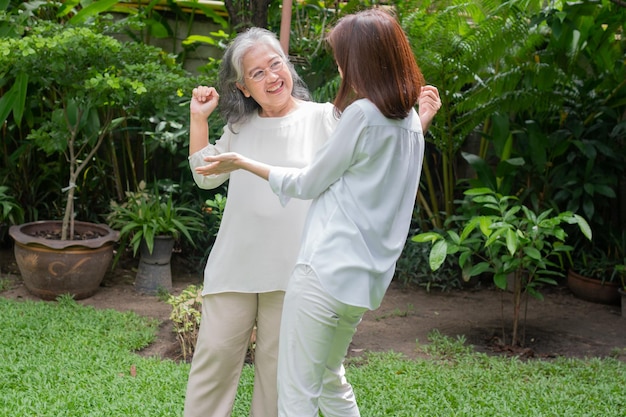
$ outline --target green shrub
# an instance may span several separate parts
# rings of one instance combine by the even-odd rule
[[[176,296],[171,295],[166,302],[172,306],[170,317],[174,325],[174,330],[181,349],[183,360],[187,360],[191,358],[195,350],[201,320],[202,304],[202,286],[191,285],[182,291],[180,295]]]

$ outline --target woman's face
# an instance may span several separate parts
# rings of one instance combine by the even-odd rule
[[[270,46],[263,44],[249,50],[243,57],[244,80],[243,84],[237,83],[238,87],[246,97],[252,97],[261,107],[260,115],[264,117],[278,117],[286,115],[295,107],[296,101],[292,96],[293,82],[288,66]]]

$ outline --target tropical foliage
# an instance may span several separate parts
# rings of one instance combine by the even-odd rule
[[[345,2],[308,0],[292,2],[290,56],[318,100],[331,101],[337,86],[336,69],[323,40],[327,29],[341,16],[363,7],[393,7],[406,30],[427,81],[440,89],[443,106],[428,134],[428,146],[412,231],[444,231],[463,207],[463,191],[473,187],[486,187],[504,196],[516,196],[516,203],[539,213],[551,208],[555,214],[567,211],[586,218],[595,236],[591,243],[576,229],[569,230],[575,254],[595,250],[615,254],[615,232],[625,229],[624,167],[626,127],[625,8],[619,1],[601,0],[574,3],[527,0],[432,1],[428,0],[393,1],[353,0]],[[169,0],[135,2],[131,5],[112,0],[64,2],[60,3],[3,1],[0,5],[5,67],[0,72],[0,119],[3,123],[0,185],[7,186],[30,220],[61,217],[73,203],[75,216],[88,220],[102,219],[112,199],[122,202],[126,191],[136,191],[140,182],[167,178],[180,186],[180,197],[196,196],[196,210],[225,189],[209,192],[195,189],[187,167],[187,101],[190,86],[215,82],[220,51],[236,30],[237,19],[249,26],[251,6],[267,9],[267,20],[257,23],[279,32],[282,15],[281,1],[227,2],[223,11],[194,0],[182,3]],[[24,58],[9,52],[8,46],[65,39],[63,33],[88,34],[94,42],[79,58],[99,51],[100,60],[83,85],[94,92],[62,101],[58,95],[45,93],[43,81],[77,77],[81,71],[62,71],[65,58],[39,57],[47,65],[25,65],[31,51]],[[76,159],[88,164],[73,180],[69,178],[68,161],[61,151],[60,133],[69,129],[61,123],[63,108],[74,122],[79,113],[99,122],[74,124],[78,144],[102,141],[93,156],[86,153]],[[146,71],[157,85],[153,86],[138,73],[112,71],[124,55],[104,47],[128,37],[128,50],[144,56],[141,65],[156,65]],[[181,71],[180,64],[207,44],[213,54],[194,76]],[[443,272],[427,284],[448,288],[463,282],[453,269],[448,284]],[[407,272],[424,252],[412,246],[400,263]],[[217,116],[210,121],[211,138],[219,137],[223,125]],[[210,22],[215,28],[198,35],[192,28],[196,22]],[[19,76],[13,66],[21,59],[32,77]],[[142,47],[154,43],[171,46],[169,52]],[[46,24],[64,28],[44,37]],[[41,146],[45,137],[53,138],[57,148]],[[143,88],[157,88],[152,95],[140,94]],[[102,99],[125,91],[115,102]],[[432,279],[421,270],[420,279]]]
[[[403,21],[415,48],[415,53],[428,82],[438,86],[442,94],[443,106],[431,128],[418,202],[418,229],[443,229],[458,212],[463,191],[471,187],[487,187],[500,194],[516,196],[521,204],[539,212],[551,207],[555,212],[570,211],[585,218],[594,232],[594,241],[585,243],[586,238],[576,230],[572,231],[576,255],[594,245],[605,252],[613,251],[613,231],[624,229],[626,222],[626,201],[617,199],[619,186],[624,186],[624,139],[626,135],[626,40],[623,36],[626,8],[609,1],[599,1],[543,5],[532,1],[497,2],[486,0],[475,2],[410,2]]]

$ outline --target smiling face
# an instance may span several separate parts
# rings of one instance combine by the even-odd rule
[[[275,72],[270,71],[271,66],[282,58],[268,45],[262,44],[249,50],[243,57],[243,68],[244,72],[243,83],[237,83],[237,86],[246,97],[251,97],[261,106],[260,115],[263,117],[278,117],[286,115],[296,107],[296,100],[292,97],[293,81],[288,66],[285,62],[280,69]],[[265,72],[265,76],[262,80],[256,81],[250,78],[259,71]]]

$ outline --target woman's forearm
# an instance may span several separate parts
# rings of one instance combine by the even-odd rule
[[[209,133],[209,129],[206,117],[198,114],[191,114],[190,121],[190,128],[189,132],[190,136],[189,151],[189,156],[199,151],[208,145],[209,141],[208,135]]]
[[[233,152],[229,152],[211,156],[207,156],[203,159],[207,162],[207,165],[194,169],[198,174],[207,175],[225,174],[239,169],[243,169],[264,179],[269,180],[269,173],[272,166],[256,161]]]
[[[248,158],[240,156],[238,160],[238,164],[240,168],[252,173],[266,180],[269,180],[269,174],[272,167],[271,166]]]

